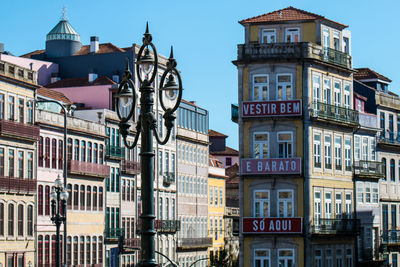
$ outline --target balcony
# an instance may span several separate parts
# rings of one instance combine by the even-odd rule
[[[125,158],[125,149],[124,147],[108,145],[107,147],[106,145],[106,157],[113,159],[115,159],[120,160]]]
[[[107,226],[104,232],[104,235],[105,239],[111,242],[117,242],[120,236],[124,236],[124,234],[125,232],[123,228],[107,228]]]
[[[164,172],[163,178],[163,182],[164,184],[169,185],[175,182],[175,173],[173,172]]]
[[[173,233],[179,231],[180,231],[180,221],[178,220],[155,220],[154,225],[155,228],[157,232],[166,233]],[[137,230],[140,231],[141,229],[141,219],[138,219],[137,224]]]
[[[83,162],[75,160],[69,160],[68,163],[68,173],[71,174],[81,175],[93,177],[99,177],[104,178],[109,176],[110,174],[110,167],[106,165],[96,164],[95,163]]]
[[[379,132],[377,136],[377,144],[383,146],[388,146],[393,147],[400,148],[400,133],[398,132],[393,132],[387,131],[385,132]]]
[[[36,193],[37,185],[37,181],[32,179],[27,179],[11,177],[0,176],[0,191],[10,193],[30,194],[34,194]]]
[[[140,163],[140,162],[125,160],[123,160],[122,163],[122,173],[124,173],[134,175],[139,174],[141,170]]]
[[[341,126],[349,126],[354,127],[359,125],[359,115],[358,111],[352,109],[341,107],[320,102],[313,102],[313,106],[311,110],[311,117],[315,118],[315,119],[324,121],[333,122]]]
[[[182,238],[178,239],[178,242],[177,247],[180,249],[207,249],[207,248],[212,246],[212,238],[205,237],[207,238]]]
[[[312,230],[313,234],[320,235],[357,235],[359,231],[359,226],[360,224],[358,219],[330,219],[314,218],[314,225],[312,226]]]
[[[354,167],[355,175],[359,177],[370,178],[377,178],[377,179],[385,177],[385,173],[383,168],[384,166],[381,162],[377,162],[360,160],[361,161],[355,161],[354,163]]]
[[[268,43],[270,44],[262,43],[251,43],[238,45],[238,62],[259,61],[273,59],[281,61],[311,59],[336,65],[349,69],[351,69],[351,56],[345,53],[329,48],[324,48],[321,46],[313,43],[305,42],[299,42],[297,43]]]
[[[0,135],[3,136],[15,138],[24,140],[33,141],[37,141],[39,138],[39,133],[40,129],[39,126],[21,123],[20,122],[5,120],[0,120]]]
[[[395,246],[400,247],[400,230],[383,230],[381,234],[381,239],[382,245],[391,246]]]
[[[141,242],[140,238],[127,238],[129,239],[124,239],[123,244],[125,250],[125,248],[130,249],[140,249],[141,247]]]

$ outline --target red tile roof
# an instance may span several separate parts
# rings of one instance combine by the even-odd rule
[[[88,78],[89,77],[77,78],[71,78],[63,79],[53,83],[47,85],[46,87],[49,88],[53,88],[74,87],[89,86],[104,85],[108,85],[117,84],[106,76],[99,76],[98,78],[91,83],[89,83]]]
[[[29,58],[34,55],[43,54],[45,53],[45,50],[36,50],[34,51],[20,56],[24,58]]]
[[[227,146],[226,147],[224,151],[217,151],[209,152],[213,155],[225,155],[238,156],[238,151]]]
[[[356,68],[356,70],[357,72],[353,74],[353,78],[359,80],[377,79],[388,82],[393,82],[390,79],[368,68]]]
[[[218,132],[210,129],[209,132],[209,136],[214,137],[226,137],[224,138],[228,137],[228,136]]]
[[[37,90],[37,94],[44,97],[49,98],[60,101],[66,104],[73,104],[63,93],[53,90],[43,87],[42,87]]]
[[[209,166],[221,168],[223,167],[222,163],[215,157],[213,155],[209,155]]]
[[[349,26],[327,19],[322,16],[289,6],[289,7],[268,13],[239,21],[239,23],[243,25],[247,24],[266,23],[274,22],[293,21],[305,21],[324,20],[338,25],[340,28],[345,28]]]
[[[99,44],[99,49],[96,53],[96,54],[107,53],[120,52],[124,52],[126,51],[116,46],[111,43],[105,43],[103,44]],[[83,55],[90,54],[90,45],[84,45],[86,46],[82,46],[80,50],[76,53],[73,55]]]

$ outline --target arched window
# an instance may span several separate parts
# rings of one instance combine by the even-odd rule
[[[45,188],[45,215],[50,215],[50,186],[47,185]]]
[[[39,185],[38,188],[38,215],[43,215],[43,185]]]
[[[46,137],[45,142],[45,166],[46,168],[50,168],[50,138],[48,137]]]
[[[44,236],[40,235],[38,237],[38,265],[41,266],[43,265],[43,237]]]
[[[58,143],[58,169],[63,169],[63,162],[64,158],[63,153],[63,140],[59,140]]]
[[[395,180],[395,163],[394,159],[391,159],[390,162],[390,178],[393,183]]]
[[[383,179],[384,180],[386,180],[388,175],[387,174],[387,165],[386,167],[387,163],[386,165],[387,161],[386,163],[386,158],[382,158],[382,163],[385,176]]]
[[[98,195],[99,199],[99,210],[102,211],[103,209],[103,187],[99,187],[99,197]],[[100,260],[99,262],[101,262]],[[100,256],[99,257],[100,259]]]
[[[39,167],[43,167],[43,138],[41,135],[39,138],[38,156],[38,165]]]
[[[85,187],[86,186],[82,185],[80,187],[80,209],[83,210],[85,209]]]
[[[67,200],[67,209],[71,209],[72,207],[72,197],[73,199],[72,192],[72,186],[73,185],[69,184],[67,186],[67,191],[69,196]]]
[[[28,205],[27,210],[27,235],[31,237],[33,236],[33,207],[32,205]]]
[[[90,251],[91,239],[88,235],[88,237],[86,237],[86,264],[89,265],[90,263],[90,258],[91,254]]]
[[[24,211],[23,213],[24,209],[24,208],[22,204],[19,204],[18,207],[18,228],[17,226],[18,232],[18,236],[23,236],[24,234],[23,228],[24,222]]]
[[[93,210],[97,210],[97,205],[98,207],[97,202],[97,188],[95,185],[93,188]]]
[[[92,237],[92,264],[96,264],[97,262],[97,237],[93,236],[95,237]]]
[[[73,206],[76,211],[78,208],[78,189],[79,189],[78,185],[74,185],[74,191],[73,202]]]
[[[54,137],[52,140],[51,154],[52,168],[55,169],[57,168],[57,141]]]
[[[91,210],[91,186],[87,186],[87,199],[86,197],[87,210]]]

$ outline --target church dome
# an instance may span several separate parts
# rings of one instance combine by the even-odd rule
[[[59,22],[47,35],[46,37],[46,41],[57,40],[67,40],[76,41],[80,42],[80,36],[73,28],[66,19],[63,19],[59,21]]]

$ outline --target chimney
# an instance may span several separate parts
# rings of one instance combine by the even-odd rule
[[[95,36],[91,36],[93,37],[90,37],[90,51],[91,53],[95,53],[98,52],[99,48],[99,37]]]
[[[60,81],[59,73],[52,73],[51,76],[50,83],[53,83],[58,81],[59,79]]]
[[[89,83],[93,83],[97,78],[98,76],[93,69],[89,69],[88,77],[88,81]]]

